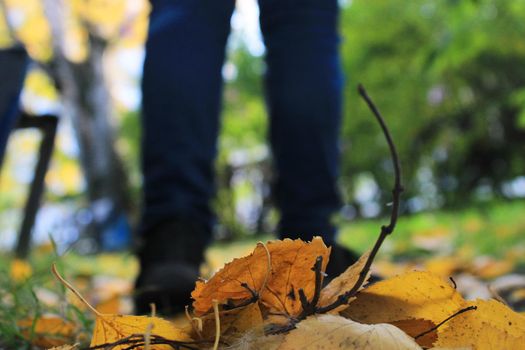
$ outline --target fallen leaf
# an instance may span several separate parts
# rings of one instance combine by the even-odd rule
[[[44,348],[48,348],[63,345],[71,342],[76,328],[74,324],[58,316],[52,315],[44,315],[35,320],[32,318],[21,320],[17,323],[21,330],[23,336],[34,345]]]
[[[326,315],[312,316],[297,324],[297,328],[286,335],[283,342],[277,349],[282,350],[312,349],[345,349],[350,350],[354,349],[363,350],[381,349],[398,350],[421,350],[421,347],[410,337],[398,328],[389,324],[381,324],[369,325],[361,324],[339,316],[324,314]]]
[[[255,292],[259,292],[263,286],[265,280],[269,274],[267,253],[262,243],[257,245],[253,252],[248,256],[236,259],[227,264],[206,282],[201,281],[197,281],[196,286],[191,295],[194,300],[193,305],[195,314],[199,316],[208,313],[212,308],[212,300],[216,300],[221,304],[228,302],[234,305],[250,299],[252,295],[248,288]],[[244,283],[248,287],[242,287]]]
[[[405,320],[402,320],[390,322],[389,323],[401,329],[408,335],[414,338],[428,331],[436,326],[436,324],[430,320],[420,319],[409,319]],[[436,341],[438,337],[437,330],[434,330],[414,340],[422,347],[428,348],[432,347]]]
[[[241,308],[233,309],[235,310],[222,311],[219,315],[220,319],[221,339],[230,343],[234,340],[241,337],[244,333],[249,332],[263,336],[264,332],[262,327],[263,323],[263,318],[258,303],[254,303]],[[215,315],[211,314],[202,317],[202,324],[201,339],[209,340],[215,338]],[[196,334],[191,338],[197,338]]]
[[[351,266],[347,268],[347,270],[337,277],[332,280],[327,286],[322,289],[319,302],[319,306],[326,306],[336,301],[339,296],[352,289],[359,278],[361,272],[370,254],[370,250],[360,257],[358,261]],[[336,308],[331,312],[336,313],[347,306],[342,304],[341,308]],[[363,288],[367,281],[369,276],[369,273],[367,277],[359,290]],[[354,299],[353,297],[349,302]]]
[[[315,273],[312,269],[318,256],[323,257],[321,271],[324,272],[327,266],[330,250],[324,243],[320,237],[315,237],[311,242],[305,242],[298,239],[294,240],[287,239],[280,241],[268,242],[267,247],[271,256],[271,275],[261,296],[261,302],[271,310],[275,312],[279,312],[293,317],[298,315],[302,312],[302,307],[299,296],[299,289],[303,289],[308,301],[312,299],[315,291]]]
[[[183,342],[192,340],[187,332],[178,328],[170,322],[161,318],[144,316],[130,316],[106,314],[107,315],[98,315],[96,321],[91,342],[91,347],[114,342],[134,334],[145,334],[150,326],[151,328],[151,334],[157,335],[165,338],[171,340],[179,341]],[[156,346],[155,349],[173,349],[169,346]],[[112,349],[119,350],[127,347],[130,345],[116,346]]]
[[[426,272],[415,271],[383,281],[378,282],[360,292],[355,299],[341,314],[356,321],[369,324],[386,323],[406,319],[416,319],[420,318],[429,320],[437,324],[464,306],[464,299],[448,282],[433,274]]]
[[[16,282],[22,282],[26,280],[33,275],[33,270],[30,264],[27,260],[21,259],[14,259],[11,264],[10,269],[10,277]]]
[[[312,268],[318,256],[323,256],[322,269],[323,273],[327,264],[330,251],[319,237],[315,237],[311,242],[305,242],[299,239],[295,240],[288,239],[268,242],[266,246],[259,244],[249,256],[234,260],[226,265],[209,280],[205,282],[198,281],[195,289],[192,293],[194,312],[198,316],[211,312],[212,300],[216,300],[221,304],[238,305],[252,298],[252,292],[259,293],[261,302],[271,310],[293,316],[300,314],[302,308],[299,297],[299,289],[302,288],[309,301],[313,297],[315,288],[315,274]],[[268,264],[268,255],[270,256],[271,269]]]
[[[477,300],[475,301],[466,303],[464,307],[471,306],[476,306],[477,310],[465,312],[453,318],[438,329],[439,336],[435,346],[444,347],[470,347],[475,350],[504,349],[522,349],[525,342],[525,317],[515,312],[501,303],[495,300]]]

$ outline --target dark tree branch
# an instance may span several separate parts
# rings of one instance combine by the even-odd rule
[[[317,309],[316,313],[326,313],[340,306],[348,303],[348,300],[356,294],[365,281],[370,269],[372,263],[380,248],[387,236],[391,234],[394,230],[398,219],[400,202],[400,196],[403,190],[401,183],[401,171],[400,164],[396,148],[388,128],[381,114],[367,93],[363,86],[359,84],[358,89],[359,93],[368,105],[380,125],[389,147],[393,163],[395,180],[392,192],[393,196],[393,202],[389,225],[385,226],[384,224],[381,228],[380,234],[364,266],[359,275],[359,277],[355,284],[350,290],[339,296],[337,300],[331,304]]]

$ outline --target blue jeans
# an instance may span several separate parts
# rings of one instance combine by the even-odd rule
[[[143,126],[142,163],[144,178],[144,196],[143,227],[149,227],[170,218],[183,217],[211,226],[214,219],[209,203],[214,194],[214,161],[217,151],[222,85],[221,69],[224,61],[225,45],[230,29],[230,19],[234,6],[234,0],[153,0],[142,85],[143,93]],[[310,239],[315,235],[320,235],[333,244],[335,230],[329,219],[340,206],[337,184],[339,169],[339,134],[340,130],[343,80],[338,53],[339,38],[337,32],[338,8],[336,0],[260,0],[260,23],[266,47],[266,64],[265,85],[270,124],[269,135],[276,171],[273,195],[281,214],[278,232],[281,237]]]

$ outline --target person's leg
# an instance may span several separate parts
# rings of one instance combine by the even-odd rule
[[[326,243],[332,245],[334,241],[335,230],[330,221],[332,215],[338,210],[340,203],[337,187],[339,167],[339,135],[341,119],[341,100],[343,81],[338,52],[339,37],[337,31],[338,8],[336,0],[260,0],[260,20],[267,51],[266,58],[268,66],[266,77],[267,100],[270,116],[270,138],[277,171],[274,196],[282,215],[278,231],[281,237],[309,239],[317,235],[322,236]]]
[[[230,28],[230,20],[235,0],[153,0],[142,85],[143,91],[143,118],[142,167],[144,178],[144,226],[151,226],[175,215],[186,217],[210,224],[213,216],[208,204],[214,190],[213,162],[216,154],[216,144],[218,130],[222,80],[221,71],[224,59],[225,45]]]
[[[144,196],[142,221],[140,231],[143,244],[139,251],[141,270],[137,283],[136,311],[140,313],[148,312],[149,302],[156,302],[165,313],[177,311],[189,300],[189,293],[193,287],[206,244],[210,240],[213,215],[209,206],[209,202],[214,192],[213,164],[216,152],[222,80],[221,74],[227,37],[230,29],[230,19],[234,6],[234,0],[152,0],[152,6],[142,85],[143,96],[142,131],[142,167],[144,179]],[[158,293],[146,291],[156,289]]]

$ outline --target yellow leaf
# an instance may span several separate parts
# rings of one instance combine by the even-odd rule
[[[33,274],[33,270],[31,266],[27,260],[19,259],[14,259],[11,264],[10,272],[10,276],[14,281],[18,282],[22,282],[28,279]]]
[[[513,311],[509,308],[496,300],[475,300],[477,301],[465,303],[465,306],[476,306],[477,310],[465,312],[453,318],[438,329],[438,340],[435,346],[444,347],[470,347],[476,350],[503,349],[523,349],[525,342],[525,317]]]
[[[410,337],[398,328],[389,324],[383,324],[367,325],[358,323],[339,316],[331,315],[312,316],[297,324],[297,328],[288,334],[279,348],[279,350],[295,350],[299,349],[304,350],[323,349],[370,350],[375,349],[402,350],[421,350],[421,347]]]
[[[151,327],[151,334],[160,336],[170,340],[183,341],[192,341],[191,337],[184,331],[178,328],[172,323],[166,320],[156,317],[118,315],[102,314],[97,317],[90,346],[92,347],[108,343],[112,343],[116,341],[134,334],[145,334]],[[156,346],[155,349],[173,349],[169,346]],[[130,345],[116,346],[112,349],[119,350],[127,347]]]
[[[71,342],[76,326],[72,323],[60,317],[52,315],[42,316],[35,321],[33,318],[29,318],[22,320],[17,323],[21,330],[22,335],[34,345],[39,347],[48,348],[56,346],[60,346]]]
[[[359,278],[359,276],[370,254],[370,250],[360,257],[358,261],[351,266],[347,268],[347,270],[337,277],[332,280],[321,292],[319,306],[326,306],[336,301],[339,296],[352,289]],[[366,283],[368,276],[359,290],[361,290]],[[332,311],[336,312],[341,309],[336,308]],[[341,306],[344,308],[347,306]]]
[[[387,323],[404,319],[421,318],[429,320],[437,324],[463,307],[465,299],[446,281],[432,273],[415,271],[376,283],[360,292],[357,297],[341,314],[359,322],[370,324],[383,322]]]

